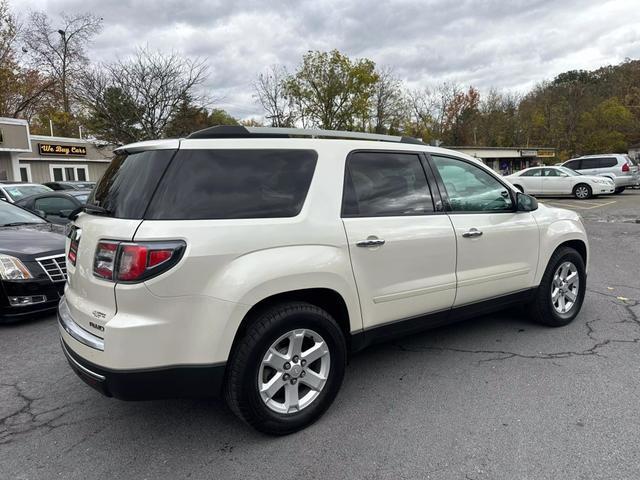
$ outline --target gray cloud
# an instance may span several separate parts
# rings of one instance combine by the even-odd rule
[[[307,50],[336,48],[353,57],[368,57],[382,65],[390,66],[411,87],[428,86],[444,80],[476,85],[482,90],[494,87],[512,90],[524,90],[567,69],[592,68],[621,61],[627,57],[640,57],[640,11],[635,0],[570,0],[561,2],[550,0],[487,0],[450,2],[446,0],[401,0],[381,2],[366,0],[264,1],[180,0],[10,0],[15,8],[43,10],[53,16],[63,12],[91,12],[104,18],[105,29],[90,50],[93,61],[107,61],[131,53],[137,46],[146,45],[163,50],[176,50],[190,56],[206,58],[211,67],[206,87],[212,97],[220,99],[219,105],[239,117],[262,114],[252,98],[251,83],[257,74],[276,62],[293,69]]]

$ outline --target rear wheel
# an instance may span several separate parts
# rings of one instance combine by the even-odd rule
[[[292,433],[308,426],[320,417],[333,402],[341,385],[346,365],[346,341],[340,328],[332,317],[325,311],[313,305],[302,302],[290,302],[277,305],[258,314],[236,346],[230,360],[225,388],[225,398],[231,409],[243,420],[258,430],[268,434],[281,435]]]
[[[614,194],[619,194],[623,192],[624,191],[626,187],[619,187],[615,189]]]
[[[586,276],[584,260],[576,250],[568,247],[562,247],[553,254],[548,264],[530,309],[532,318],[539,323],[549,326],[556,327],[567,325],[576,317],[580,310],[583,302],[586,289]]]
[[[573,193],[574,197],[581,200],[590,198],[592,195],[592,190],[590,186],[585,184],[579,184],[574,187]]]

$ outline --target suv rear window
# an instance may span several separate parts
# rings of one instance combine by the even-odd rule
[[[114,158],[91,194],[87,202],[90,205],[97,205],[110,211],[113,217],[131,219],[142,219],[157,184],[176,150],[151,150],[128,155],[120,154]]]
[[[190,219],[230,219],[292,217],[297,215],[301,210],[311,182],[317,160],[317,153],[312,150],[182,150],[178,152],[161,181],[144,218],[159,220]]]

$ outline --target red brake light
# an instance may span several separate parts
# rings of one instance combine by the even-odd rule
[[[173,250],[164,249],[166,250],[153,250],[149,252],[149,256],[148,265],[149,268],[154,267],[161,264],[170,259],[173,254]]]
[[[147,254],[147,247],[140,245],[124,245],[120,254],[120,257],[117,276],[118,280],[127,281],[137,280],[146,270]]]
[[[622,166],[622,172],[628,172],[630,171],[630,167],[629,167],[628,163],[625,162]]]
[[[94,265],[94,274],[104,279],[126,282],[132,282],[143,281],[159,274],[173,267],[180,259],[184,250],[185,244],[181,241],[150,242],[140,243],[124,243],[104,241],[98,243]]]
[[[94,274],[99,277],[110,280],[112,280],[114,275],[114,269],[116,253],[118,247],[118,243],[112,242],[99,242],[96,251],[94,262]]]

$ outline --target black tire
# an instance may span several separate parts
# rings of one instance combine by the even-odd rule
[[[287,435],[307,427],[321,417],[333,402],[340,388],[344,375],[347,357],[347,349],[345,337],[337,323],[327,312],[316,306],[303,302],[286,302],[271,307],[256,314],[243,337],[239,339],[233,350],[228,364],[224,392],[226,402],[232,411],[249,425],[264,433],[274,435]],[[315,400],[303,409],[294,413],[277,413],[267,407],[258,390],[258,375],[263,357],[274,342],[283,335],[293,330],[305,328],[315,331],[323,338],[329,350],[330,366],[326,382]]]
[[[515,184],[514,183],[514,187],[517,189],[522,193],[524,193],[524,190],[522,186]]]
[[[568,247],[561,247],[554,253],[550,259],[534,298],[530,305],[530,314],[533,320],[538,323],[552,327],[558,327],[567,325],[577,316],[582,306],[586,290],[587,282],[584,261],[580,254],[575,249]],[[554,307],[551,297],[553,277],[558,267],[567,261],[573,263],[577,269],[579,280],[578,293],[576,301],[570,309],[564,314],[558,312]]]
[[[582,183],[576,185],[573,190],[573,196],[578,199],[582,199],[582,200],[591,198],[593,196],[591,187],[586,184]],[[588,192],[586,196],[582,197],[579,196],[579,189],[583,189],[581,188],[586,188],[587,192]]]
[[[614,194],[620,194],[624,191],[626,187],[619,187],[614,190]]]

